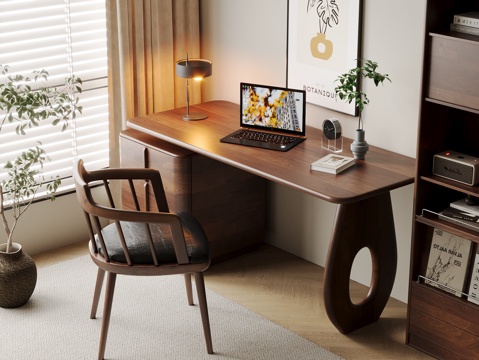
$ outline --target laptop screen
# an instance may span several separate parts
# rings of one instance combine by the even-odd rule
[[[241,127],[260,129],[285,133],[301,136],[305,136],[305,120],[306,92],[302,90],[293,89],[262,85],[241,82],[240,87]]]

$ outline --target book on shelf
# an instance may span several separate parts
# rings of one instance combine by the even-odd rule
[[[354,165],[355,163],[355,159],[351,157],[344,156],[335,154],[329,154],[317,160],[310,165],[311,170],[319,171],[333,174],[337,174]]]
[[[479,12],[475,11],[471,11],[473,12],[470,12],[459,14],[454,15],[453,22],[454,24],[458,24],[473,27],[479,28]]]
[[[472,242],[464,238],[447,232],[437,228],[434,228],[430,250],[425,277],[425,283],[439,288],[456,296],[461,297],[466,284],[466,277],[469,264],[469,259],[471,254]]]
[[[439,218],[446,221],[465,227],[465,228],[479,232],[479,216],[453,207],[448,207],[439,213]]]
[[[469,26],[453,23],[451,23],[450,26],[450,30],[453,31],[472,35],[479,36],[479,28]]]
[[[479,247],[476,243],[476,252],[473,257],[472,262],[471,275],[469,283],[468,292],[468,301],[472,302],[479,305]]]
[[[466,203],[466,199],[461,199],[450,203],[450,207],[472,214],[479,216],[479,205],[469,205]]]

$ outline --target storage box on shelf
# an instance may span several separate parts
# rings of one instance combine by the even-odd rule
[[[440,359],[476,359],[479,352],[479,305],[469,302],[466,295],[459,297],[425,283],[420,279],[426,272],[433,230],[437,228],[472,241],[474,252],[479,241],[479,233],[463,226],[440,219],[436,214],[448,207],[450,203],[469,195],[479,199],[479,187],[467,185],[437,176],[432,173],[434,155],[447,150],[451,150],[474,156],[479,157],[479,63],[479,37],[448,31],[454,15],[479,9],[479,1],[461,0],[428,0],[426,12],[425,44],[423,86],[417,148],[417,168],[415,192],[413,230],[408,307],[407,343],[412,346]],[[470,269],[467,275],[469,280],[471,275]]]

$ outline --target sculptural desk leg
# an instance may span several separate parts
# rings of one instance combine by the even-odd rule
[[[331,321],[341,333],[348,333],[378,320],[389,298],[394,283],[397,264],[397,248],[390,192],[381,194],[352,204],[342,204],[338,206],[335,223],[333,230],[325,269],[323,295],[326,311]],[[358,252],[365,247],[370,250],[372,261],[372,275],[369,293],[360,303],[353,304],[350,299],[349,286],[350,274],[353,262]]]

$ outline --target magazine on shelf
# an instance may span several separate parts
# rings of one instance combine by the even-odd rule
[[[471,254],[472,242],[466,239],[437,228],[434,228],[425,277],[425,283],[439,288],[456,296],[461,297],[465,287],[467,271],[469,264],[469,259]]]
[[[316,171],[320,171],[333,174],[337,174],[354,165],[355,163],[354,158],[335,154],[330,154],[326,156],[317,160],[311,164],[311,169]]]
[[[476,245],[476,252],[473,258],[472,263],[471,276],[468,289],[468,301],[472,302],[479,305],[479,246]]]

